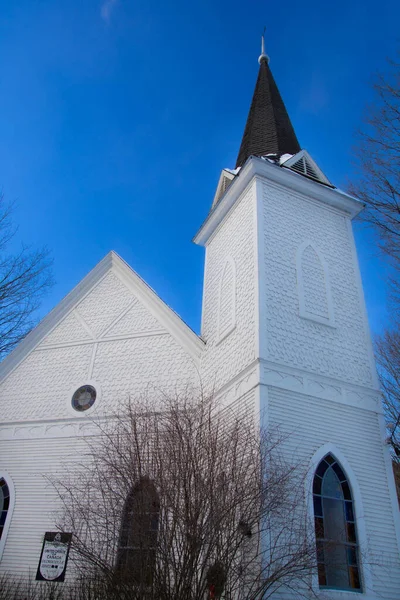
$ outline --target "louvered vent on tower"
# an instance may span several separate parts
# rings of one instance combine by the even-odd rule
[[[315,162],[308,153],[306,150],[302,150],[283,163],[281,166],[287,168],[307,177],[329,186],[334,187],[319,168]]]
[[[213,209],[225,193],[235,177],[238,170],[233,172],[229,170],[224,169],[221,174],[214,199],[212,205]]]
[[[317,174],[310,164],[306,161],[305,157],[303,156],[302,158],[295,163],[290,167],[293,170],[318,180],[318,176]]]

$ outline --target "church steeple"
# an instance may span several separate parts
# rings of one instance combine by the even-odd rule
[[[269,67],[269,58],[265,52],[264,43],[264,36],[262,36],[262,46],[259,61],[260,67],[257,81],[247,121],[235,168],[242,166],[250,155],[263,156],[270,154],[281,156],[285,154],[297,154],[301,149],[289,117],[275,81]]]

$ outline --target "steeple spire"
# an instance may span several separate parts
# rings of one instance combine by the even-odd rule
[[[261,65],[262,60],[266,60],[269,65],[270,60],[269,56],[265,53],[265,37],[264,39],[265,33],[265,28],[264,26],[264,31],[262,36],[261,39],[261,53],[258,59],[259,64]]]
[[[269,67],[269,58],[265,51],[265,43],[263,34],[261,45],[261,54],[258,60],[260,65],[258,77],[236,164],[236,168],[243,165],[250,155],[261,156],[272,154],[279,156],[285,154],[296,154],[301,149],[289,117],[275,81]]]

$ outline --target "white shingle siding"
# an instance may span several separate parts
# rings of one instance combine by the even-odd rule
[[[318,317],[328,320],[329,316],[325,271],[322,263],[315,249],[309,243],[300,254],[300,267],[297,274],[298,284],[301,278],[302,283],[302,287],[304,307],[304,313],[311,318]]]
[[[43,341],[0,385],[0,398],[3,422],[64,419],[71,418],[70,401],[73,390],[93,379],[97,382],[101,391],[101,397],[96,408],[102,411],[114,411],[117,402],[149,392],[153,394],[183,392],[190,384],[199,385],[199,375],[191,358],[149,311],[131,294],[113,273],[109,273],[100,283]],[[88,330],[93,330],[93,338],[89,337]],[[118,291],[118,301],[114,290]],[[100,316],[104,319],[101,325]]]
[[[45,338],[31,336],[26,354],[16,352],[0,371],[6,375],[0,383],[0,406],[3,424],[0,428],[0,471],[6,470],[15,482],[16,504],[0,567],[0,571],[35,572],[44,532],[54,529],[53,511],[58,507],[51,489],[46,487],[42,475],[61,471],[63,460],[71,460],[82,451],[82,436],[91,432],[90,416],[116,411],[119,402],[130,396],[189,393],[201,383],[206,391],[215,392],[222,408],[231,406],[258,422],[260,403],[262,416],[272,427],[279,425],[285,436],[284,452],[287,458],[295,458],[306,472],[319,449],[332,443],[347,461],[359,488],[364,514],[363,524],[372,568],[373,593],[367,599],[398,600],[400,585],[399,549],[395,531],[400,535],[398,510],[382,426],[381,406],[349,216],[345,211],[347,201],[356,212],[355,203],[342,195],[336,205],[332,190],[256,159],[243,168],[198,235],[206,245],[201,342],[137,277],[129,274],[122,260],[112,257],[102,262],[78,287],[79,300],[67,299],[59,320],[49,327]],[[70,407],[72,393],[78,386],[92,381],[100,393],[93,414],[78,414]],[[335,592],[335,597],[347,600],[355,594]],[[315,197],[320,189],[324,203]]]
[[[202,336],[206,343],[207,351],[203,354],[202,369],[202,378],[216,391],[238,374],[255,359],[255,318],[256,314],[255,297],[255,233],[254,222],[255,206],[254,189],[252,185],[243,195],[210,240],[206,250],[206,265],[204,285]],[[218,313],[221,282],[228,259],[234,262],[236,290],[235,295],[235,328],[224,338],[220,338],[218,325],[219,317]]]
[[[262,187],[264,249],[265,305],[265,318],[261,326],[267,337],[267,352],[264,358],[324,375],[346,380],[352,383],[369,386],[373,384],[368,343],[356,277],[357,266],[354,262],[346,215],[297,193],[285,191],[284,187],[265,183]],[[312,241],[322,254],[328,266],[333,309],[335,317],[335,328],[299,317],[299,304],[296,271],[296,254],[299,247],[305,240]],[[316,313],[319,309],[308,304],[308,310]],[[322,300],[316,298],[316,304]]]

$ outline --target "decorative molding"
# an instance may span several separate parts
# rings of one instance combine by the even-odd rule
[[[211,235],[220,224],[252,180],[258,176],[264,179],[301,193],[308,197],[334,208],[349,215],[353,218],[365,207],[363,203],[336,188],[333,189],[318,183],[290,170],[251,155],[227,190],[225,194],[210,213],[193,240],[196,244],[206,245]]]
[[[339,386],[330,385],[325,382],[320,381],[310,378],[306,378],[306,390],[309,394],[335,400],[343,398],[343,394],[344,390]]]
[[[136,298],[134,298],[127,307],[123,310],[121,312],[101,333],[99,337],[101,339],[105,337],[109,331],[111,331],[114,326],[126,315],[137,302]]]
[[[79,340],[75,342],[69,342],[45,345],[44,343],[38,348],[33,351],[37,352],[59,348],[74,347],[78,346],[87,345],[98,344],[104,342],[109,342],[128,339],[142,338],[168,335],[168,331],[163,329],[161,330],[150,330],[145,332],[141,332],[129,334],[122,334],[108,337],[104,337],[96,338],[92,340],[84,339],[86,340]]]
[[[312,396],[342,404],[353,406],[378,413],[382,412],[381,403],[381,392],[345,383],[337,380],[295,369],[281,365],[277,365],[268,361],[261,360],[260,384],[275,387]]]
[[[29,423],[12,426],[0,427],[0,441],[11,441],[30,440],[35,439],[39,440],[46,439],[71,438],[76,438],[88,435],[95,435],[99,433],[99,429],[95,421],[83,417],[85,421],[80,423],[76,421],[60,421],[52,423],[38,423],[36,426]]]
[[[94,343],[93,346],[92,350],[92,354],[88,371],[88,379],[90,380],[92,378],[94,367],[96,355],[98,347],[98,343]]]
[[[253,195],[254,199],[253,220],[254,234],[254,263],[255,301],[255,356],[263,357],[267,355],[268,348],[267,329],[263,326],[267,318],[267,305],[265,296],[266,292],[265,259],[264,226],[264,220],[263,216],[264,210],[263,185],[261,180],[257,178],[254,183],[255,191]]]
[[[282,387],[292,389],[304,390],[304,377],[294,375],[283,371],[265,368],[263,372],[263,383],[267,385],[277,385],[278,387]]]
[[[215,400],[224,407],[229,405],[254,388],[260,383],[260,377],[258,361],[254,361],[254,362],[227,384],[220,389],[215,395]]]
[[[96,337],[95,333],[94,333],[80,313],[77,307],[72,312],[77,319],[93,341]],[[99,285],[100,281],[90,290],[91,291],[96,287]],[[87,293],[85,297],[88,295]]]

